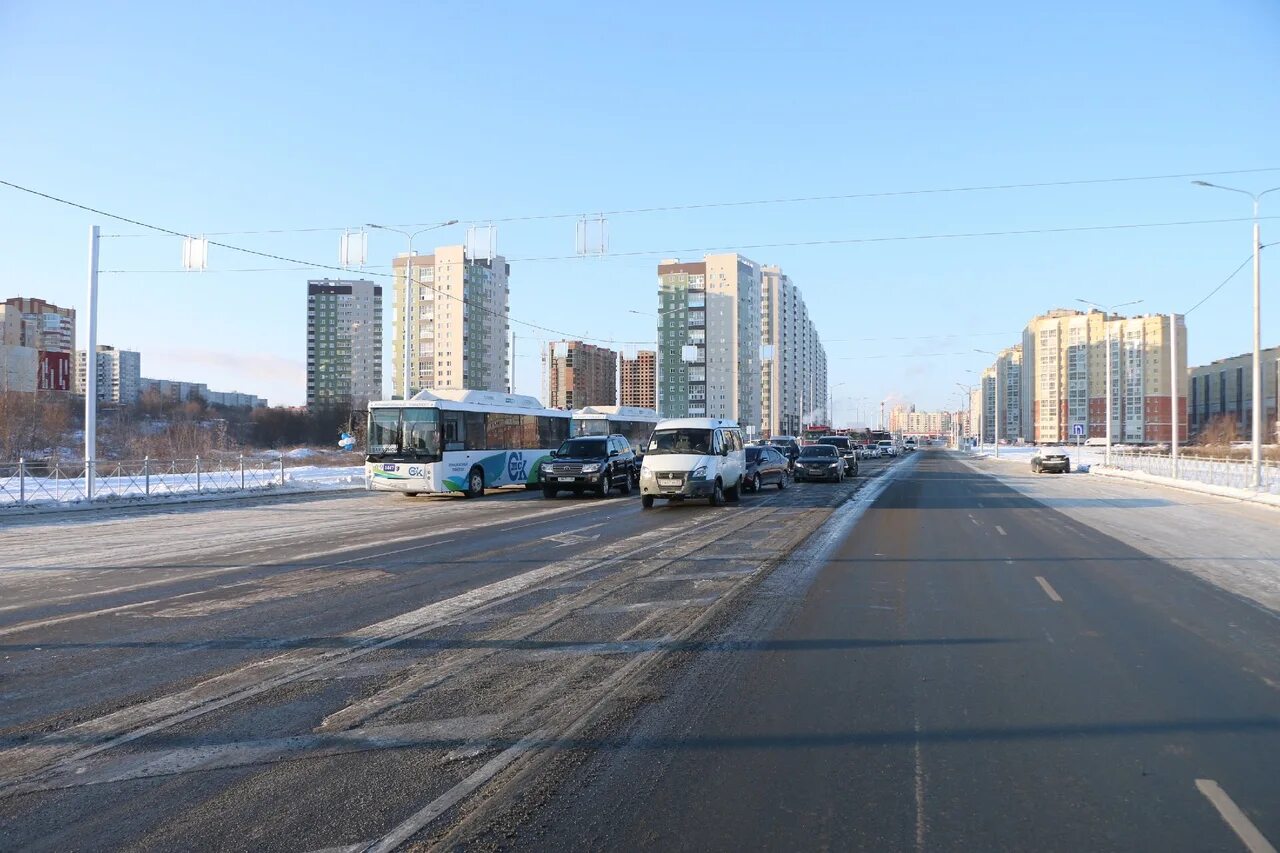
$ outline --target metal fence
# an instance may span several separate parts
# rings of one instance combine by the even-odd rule
[[[20,459],[17,463],[0,464],[0,507],[71,503],[92,500],[146,498],[156,496],[196,494],[271,488],[284,483],[284,461],[247,461],[240,456],[232,459],[215,460],[196,458],[188,460],[93,461],[58,462]]]
[[[1112,450],[1112,466],[1121,470],[1136,471],[1158,476],[1194,481],[1210,485],[1249,489],[1253,488],[1251,462],[1223,459],[1179,456],[1176,472],[1170,455],[1117,452]],[[1265,460],[1262,464],[1262,481],[1259,491],[1280,495],[1280,464]]]

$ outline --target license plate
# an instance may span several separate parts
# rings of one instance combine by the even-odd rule
[[[575,478],[571,477],[559,477],[558,480],[560,482],[571,483],[575,481]]]
[[[660,479],[658,482],[659,486],[666,487],[679,487],[681,484],[679,480],[664,480]]]

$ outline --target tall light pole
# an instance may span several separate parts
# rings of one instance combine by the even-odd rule
[[[841,387],[849,383],[841,382],[833,386],[829,386],[827,392],[827,418],[830,425],[833,430],[835,429],[834,400],[833,392],[835,388]]]
[[[999,459],[1001,433],[1000,426],[1002,418],[1000,408],[1000,353],[978,349],[974,352],[990,355],[995,358],[995,374],[994,383],[995,387],[994,404],[994,437],[995,449],[994,454],[995,458]]]
[[[1197,180],[1192,182],[1194,185],[1239,193],[1249,196],[1253,203],[1253,363],[1252,390],[1252,475],[1254,488],[1261,488],[1262,480],[1261,450],[1264,401],[1262,397],[1260,301],[1260,252],[1261,248],[1260,235],[1259,210],[1261,198],[1267,194],[1280,189],[1276,187],[1256,193]]]
[[[413,336],[412,331],[412,314],[416,311],[413,286],[413,242],[416,237],[425,232],[457,224],[458,220],[450,220],[424,228],[412,233],[391,227],[367,222],[366,227],[396,233],[406,237],[408,244],[405,269],[405,302],[403,316],[404,329],[403,336],[402,370],[403,374],[402,399],[407,401],[410,397],[411,383],[410,378],[411,352]]]
[[[961,413],[964,411],[965,407],[969,407],[971,413],[971,408],[972,390],[974,386],[959,382],[954,383],[962,390],[964,395],[962,399]],[[957,450],[960,450],[960,440],[965,436],[960,427],[961,418],[957,418],[956,430],[957,436]],[[969,426],[970,432],[972,429],[972,423],[970,422]],[[959,394],[962,392],[954,392]]]
[[[1106,443],[1104,457],[1104,464],[1109,466],[1111,461],[1112,443],[1112,400],[1113,396],[1112,375],[1111,317],[1116,309],[1142,303],[1141,299],[1109,306],[1104,306],[1098,303],[1078,298],[1077,301],[1099,309],[1103,311],[1106,331],[1106,434]],[[1088,398],[1086,390],[1086,425],[1088,421]]]

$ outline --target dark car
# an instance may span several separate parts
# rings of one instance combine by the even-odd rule
[[[553,499],[559,491],[567,490],[579,495],[588,490],[597,492],[602,496],[608,496],[615,486],[624,494],[630,494],[636,476],[635,455],[626,438],[619,434],[604,436],[584,436],[567,439],[552,455],[552,459],[543,464],[541,472],[543,495]]]
[[[1070,459],[1067,453],[1060,448],[1040,448],[1031,459],[1031,469],[1033,473],[1051,472],[1070,473]]]
[[[845,463],[837,448],[829,444],[804,445],[796,462],[794,472],[795,480],[831,480],[839,483],[844,477]]]
[[[821,444],[828,444],[836,447],[846,463],[845,474],[849,476],[856,476],[858,472],[858,460],[856,446],[847,435],[833,436],[829,435],[817,440]]]
[[[792,436],[774,436],[768,439],[767,443],[780,451],[788,461],[792,466],[800,454],[801,446],[798,440]]]
[[[766,445],[746,447],[746,470],[743,487],[748,491],[757,492],[765,485],[776,485],[780,490],[786,488],[790,479],[790,464],[779,448]]]

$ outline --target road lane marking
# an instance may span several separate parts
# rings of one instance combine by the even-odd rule
[[[977,519],[970,516],[970,519],[976,526],[980,526],[982,524]]]
[[[419,532],[357,545],[348,545],[291,555],[285,560],[253,562],[207,570],[174,574],[170,576],[117,587],[100,589],[9,605],[0,605],[0,612],[48,605],[178,583],[252,569],[277,567],[305,560],[331,556],[369,548],[415,541],[420,543],[407,548],[371,555],[368,559],[439,545],[455,540],[436,540],[437,536],[482,529],[492,520],[487,515],[462,526],[441,528],[426,534]],[[546,516],[566,514],[584,514],[600,508],[591,504],[567,504],[562,506],[525,513],[513,520],[527,523],[502,526],[502,531],[506,532],[542,523]],[[29,623],[29,627],[40,627],[50,624],[114,612],[123,608],[115,607],[84,614],[75,614],[52,621]],[[325,567],[359,561],[367,557],[356,557],[349,560],[326,563]],[[132,571],[128,566],[103,567],[102,571]],[[0,630],[0,636],[7,634],[27,627],[16,626]],[[162,570],[168,568],[163,562],[147,568]],[[167,599],[153,599],[149,604]],[[258,548],[253,551],[269,550],[269,548]],[[428,538],[433,540],[428,542],[419,541]],[[449,516],[462,515],[460,511]],[[83,570],[70,570],[74,573]]]
[[[292,736],[176,748],[163,747],[93,760],[76,768],[75,773],[35,782],[14,789],[15,793],[63,789],[258,765],[271,765],[283,762],[382,750],[414,748],[439,750],[480,737],[490,737],[507,719],[507,715],[499,713],[433,720],[427,722],[365,727],[350,731]]]
[[[344,646],[335,651],[294,652],[254,662],[206,680],[184,690],[125,708],[49,734],[24,746],[0,752],[8,762],[0,779],[0,799],[8,795],[6,779],[16,779],[44,767],[54,772],[69,763],[79,761],[204,714],[248,699],[319,672],[339,667],[382,648],[391,647],[470,614],[479,609],[523,594],[528,590],[552,580],[609,567],[632,558],[638,548],[679,540],[682,533],[714,530],[718,539],[725,533],[702,517],[651,530],[571,559],[549,564],[421,607],[341,635]],[[685,546],[690,553],[707,544],[695,536],[693,546]],[[669,557],[670,562],[685,555],[681,553]],[[93,745],[78,748],[76,741]]]
[[[1062,598],[1044,577],[1037,575],[1035,579],[1049,598],[1053,601],[1059,603],[1063,602]]]
[[[918,709],[914,715],[915,741],[913,747],[914,769],[914,792],[916,817],[915,828],[915,850],[923,851],[925,844],[926,825],[924,807],[924,775],[920,742],[920,726]]]
[[[999,534],[1003,536],[1007,536],[1006,531],[999,525],[995,525],[995,528]]]
[[[1276,853],[1276,850],[1220,786],[1216,781],[1207,779],[1196,779],[1195,787],[1204,795],[1217,810],[1222,818],[1236,834],[1251,853]]]

